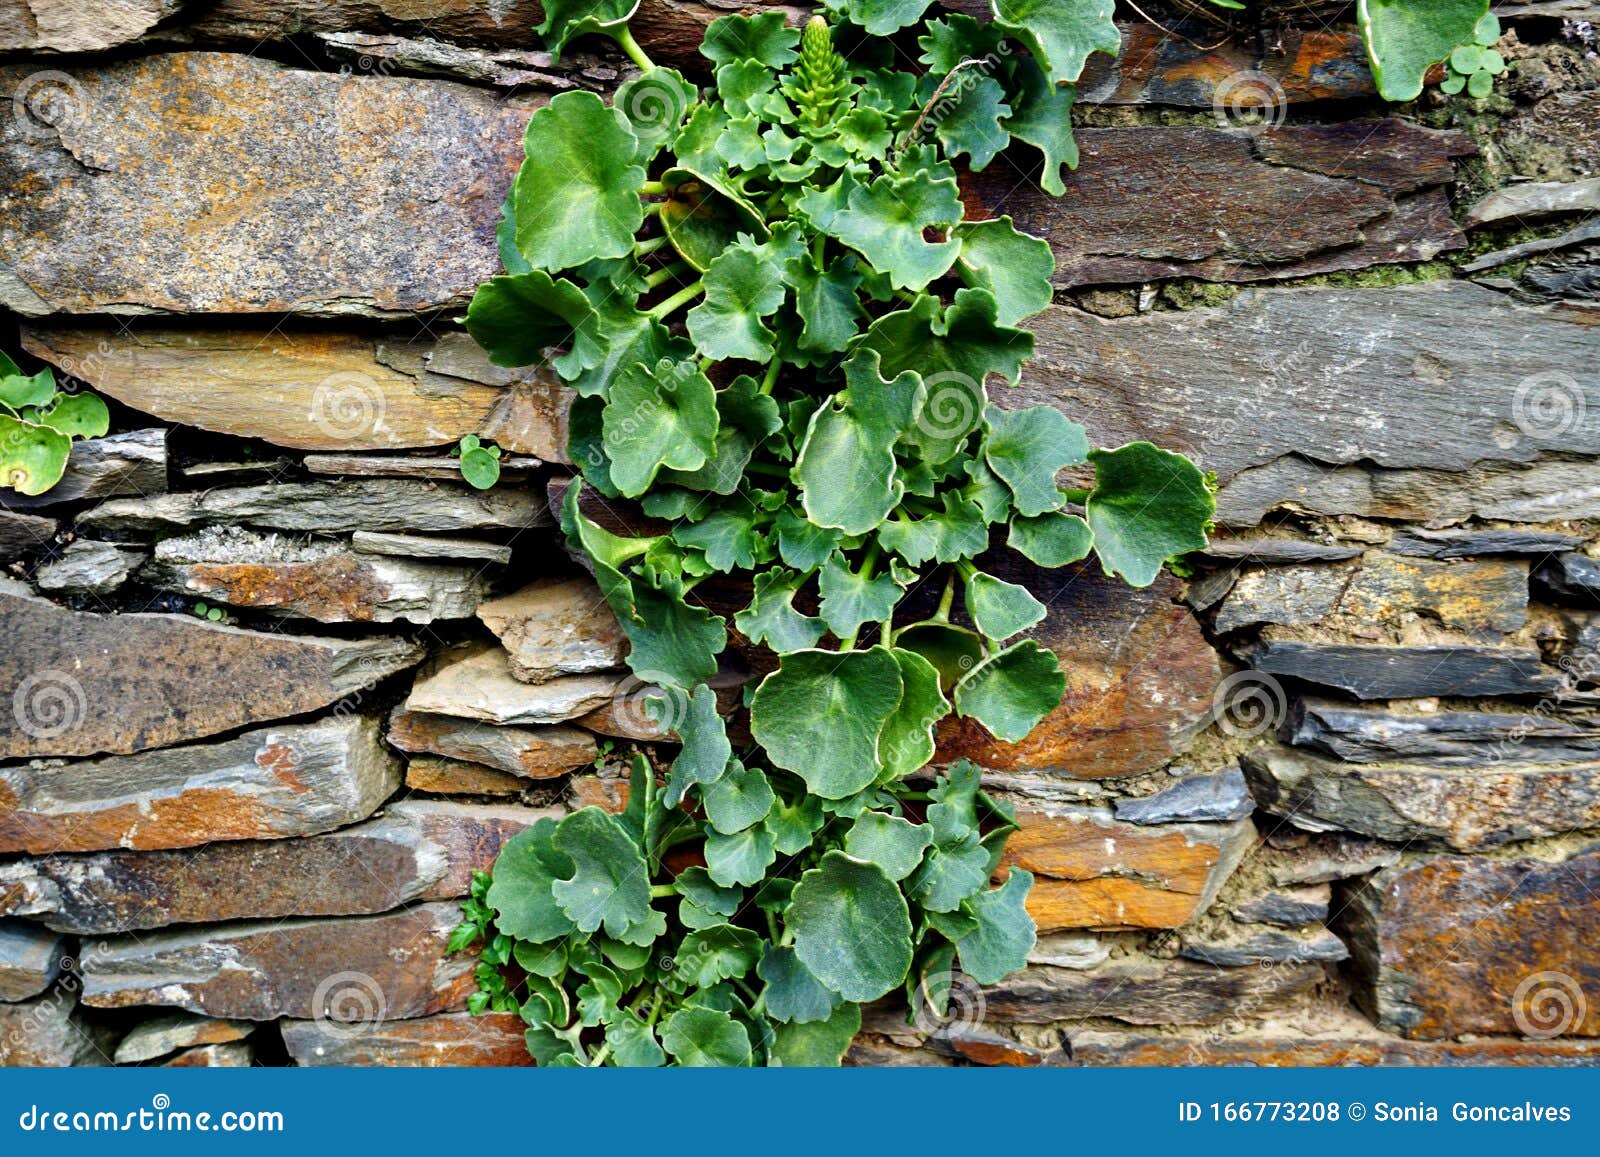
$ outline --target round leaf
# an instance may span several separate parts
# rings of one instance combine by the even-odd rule
[[[881,869],[837,850],[825,853],[819,866],[804,873],[794,891],[786,926],[793,932],[796,955],[821,982],[848,1001],[863,1002],[877,999],[901,984],[912,962],[911,924],[909,910],[900,889]]]
[[[769,1057],[769,1065],[791,1067],[831,1067],[839,1065],[861,1026],[860,1005],[848,1003],[839,1006],[825,1021],[781,1024],[776,1027]]]
[[[878,865],[891,880],[903,880],[918,866],[933,837],[931,829],[926,824],[917,824],[903,818],[878,812],[867,812],[857,818],[845,838],[845,850],[850,856]]]
[[[840,997],[821,983],[799,959],[792,948],[767,945],[757,969],[758,974],[764,982],[763,997],[766,1011],[773,1019],[783,1022],[814,1022],[826,1020],[841,1001]]]
[[[687,1007],[679,1010],[667,1018],[661,1033],[661,1042],[666,1051],[683,1067],[729,1067],[748,1066],[753,1058],[748,1032],[726,1012],[700,1007]]]
[[[976,920],[976,927],[956,942],[962,969],[980,984],[997,984],[1006,976],[1025,967],[1036,940],[1036,926],[1024,907],[1033,883],[1032,874],[1013,866],[1004,885],[1000,888],[980,893],[967,902],[963,909]]]
[[[1096,467],[1096,484],[1086,503],[1087,520],[1094,536],[1094,548],[1107,575],[1119,575],[1136,588],[1151,584],[1167,558],[1206,547],[1206,529],[1215,511],[1215,500],[1202,472],[1187,458],[1138,441],[1113,451],[1095,450],[1088,455]]]
[[[498,456],[482,446],[463,451],[460,460],[460,468],[464,480],[475,489],[488,490],[498,482],[500,475],[500,462]]]
[[[1030,628],[1044,619],[1047,610],[1027,589],[976,571],[966,582],[965,595],[966,609],[980,631],[990,639],[1003,640]]]
[[[1046,308],[1052,300],[1051,278],[1056,264],[1049,246],[1045,241],[1016,230],[1009,216],[978,222],[965,222],[955,228],[953,235],[961,242],[958,270],[965,285],[987,290],[995,297],[998,320],[1001,325],[1013,326]]]
[[[551,887],[556,903],[581,932],[593,932],[604,926],[607,935],[620,939],[651,922],[649,873],[642,853],[617,818],[591,805],[571,814],[558,823],[553,839],[555,847],[569,858],[574,868],[570,878],[555,881]]]
[[[798,651],[782,657],[779,670],[763,678],[751,703],[751,733],[776,765],[800,775],[813,793],[827,799],[843,799],[871,785],[880,773],[879,734],[900,702],[902,687],[898,663],[885,649],[839,653],[817,650]]]
[[[41,495],[59,482],[64,473],[71,450],[71,439],[57,430],[0,415],[0,484],[27,496]]]
[[[575,926],[554,898],[552,887],[557,881],[571,878],[576,870],[572,860],[555,846],[554,839],[558,821],[543,817],[529,828],[517,834],[504,845],[494,866],[493,880],[485,900],[497,913],[496,925],[500,931],[519,940],[540,943],[568,936]]]
[[[1008,742],[1019,742],[1060,703],[1066,684],[1055,654],[1026,639],[987,659],[969,672],[955,688],[954,697],[957,714],[979,720],[996,738]]]

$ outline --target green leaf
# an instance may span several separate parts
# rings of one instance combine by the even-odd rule
[[[1041,187],[1052,196],[1063,196],[1066,190],[1061,174],[1062,165],[1075,170],[1079,162],[1079,151],[1073,134],[1071,111],[1076,92],[1073,85],[1052,85],[1035,61],[1018,60],[1017,81],[1020,91],[1013,98],[1014,114],[1004,122],[1005,128],[1017,138],[1039,149],[1043,156],[1043,167],[1040,180]]]
[[[785,265],[785,278],[795,291],[796,306],[803,324],[798,343],[801,349],[817,353],[841,353],[856,334],[859,319],[865,316],[857,292],[862,276],[853,257],[846,255],[837,259],[824,271],[818,271],[809,256],[793,258]]]
[[[654,716],[661,712],[660,723],[674,722],[683,743],[682,749],[669,774],[665,803],[670,808],[678,806],[691,784],[707,785],[718,781],[728,768],[732,753],[724,721],[718,712],[715,692],[707,683],[698,683],[683,704],[683,719],[674,721],[667,720],[664,716],[674,712],[674,697],[650,700],[645,708]]]
[[[824,1021],[841,1002],[841,998],[821,983],[799,959],[792,948],[768,944],[757,967],[758,974],[765,983],[762,991],[763,1001],[768,1015],[780,1022],[807,1023]]]
[[[760,883],[776,857],[774,837],[764,825],[757,825],[729,835],[723,835],[714,831],[708,833],[704,848],[708,873],[714,882],[724,887],[749,886]]]
[[[520,940],[538,943],[555,940],[570,934],[575,926],[553,897],[552,887],[557,881],[571,878],[576,869],[571,859],[554,845],[557,820],[545,817],[505,842],[495,863],[493,880],[485,902],[497,912],[496,926],[503,932]]]
[[[1050,406],[1040,406],[1008,412],[991,406],[983,413],[988,432],[984,445],[985,457],[992,470],[1008,485],[1014,495],[1016,511],[1025,516],[1039,515],[1060,507],[1062,500],[1054,480],[1061,468],[1082,463],[1088,458],[1088,443],[1084,429]]]
[[[753,59],[772,69],[783,68],[798,58],[794,49],[800,42],[800,31],[787,27],[784,12],[770,11],[750,16],[736,15],[720,17],[709,25],[699,52],[716,65],[746,59]]]
[[[764,513],[741,501],[737,504],[716,510],[690,525],[677,528],[672,534],[675,542],[704,551],[707,563],[716,571],[752,570],[760,563],[770,562],[771,552],[769,543],[759,526],[765,519]]]
[[[1467,91],[1469,96],[1475,99],[1485,99],[1493,92],[1494,74],[1488,71],[1480,71],[1472,74],[1467,80]]]
[[[990,639],[1003,640],[1030,628],[1044,619],[1047,610],[1025,587],[1000,580],[981,572],[975,572],[966,580],[965,607],[980,632]]]
[[[634,614],[618,614],[619,623],[630,641],[629,666],[642,681],[684,690],[708,681],[717,671],[716,657],[726,644],[726,629],[722,619],[705,608],[684,603],[680,584],[661,577],[656,584],[632,583]]]
[[[714,829],[721,834],[730,835],[761,821],[772,808],[776,798],[764,772],[758,768],[746,768],[736,759],[729,765],[725,774],[701,790],[700,796],[709,821]]]
[[[1381,97],[1392,102],[1410,101],[1420,95],[1428,70],[1448,57],[1457,46],[1473,41],[1480,22],[1488,13],[1490,0],[1433,0],[1427,4],[1409,0],[1358,0],[1357,19],[1365,39],[1369,60]]]
[[[818,577],[821,617],[837,638],[844,639],[854,636],[864,623],[882,621],[890,616],[903,592],[893,575],[888,572],[869,578],[852,570],[842,554],[835,553],[822,567]]]
[[[666,1057],[651,1028],[647,1026],[632,1013],[625,1010],[606,1027],[606,1042],[611,1048],[611,1056],[619,1067],[659,1067],[665,1065]]]
[[[729,1067],[748,1066],[752,1060],[751,1044],[746,1029],[725,1012],[699,1007],[681,1008],[666,1019],[662,1029],[661,1042],[665,1049],[682,1067]]]
[[[878,531],[879,542],[886,549],[894,551],[913,566],[919,566],[931,559],[945,564],[982,553],[988,545],[987,525],[982,510],[957,492],[947,491],[940,497],[944,512],[931,514],[916,520],[905,520],[900,516],[883,524]]]
[[[779,537],[780,555],[785,564],[803,573],[816,569],[833,553],[844,535],[837,529],[820,527],[786,508],[779,511],[775,524]]]
[[[547,978],[559,977],[568,966],[568,944],[566,937],[571,932],[571,924],[563,918],[563,922],[568,927],[561,939],[539,944],[529,943],[519,939],[513,946],[513,954],[517,964],[532,976]],[[546,889],[548,902],[553,903],[553,897],[548,897],[548,883]]]
[[[854,23],[862,27],[873,36],[885,36],[902,28],[916,23],[933,0],[826,0],[827,6],[834,11],[841,11]]]
[[[620,939],[649,922],[651,914],[649,872],[642,853],[617,818],[594,806],[583,808],[560,821],[554,835],[554,846],[572,860],[573,876],[555,881],[550,887],[556,902],[581,932],[593,932],[604,926],[607,935]]]
[[[877,782],[883,783],[903,778],[920,770],[932,760],[935,750],[934,727],[951,709],[942,692],[939,672],[930,661],[910,649],[894,648],[890,652],[899,667],[903,687],[901,699],[894,713],[885,723],[879,739],[879,754],[884,769]]]
[[[595,258],[621,257],[630,253],[645,214],[638,193],[647,171],[634,160],[640,148],[621,113],[606,107],[600,97],[588,92],[564,92],[531,116],[524,141],[529,160],[521,167],[514,186],[518,249],[532,266],[547,270],[567,269]]]
[[[576,1050],[572,1041],[548,1025],[533,1025],[525,1031],[525,1041],[528,1051],[540,1067],[565,1067],[576,1063]]]
[[[945,156],[953,158],[964,153],[970,157],[969,169],[981,172],[1009,142],[1010,134],[1000,122],[1011,115],[1012,109],[1005,101],[1005,91],[994,77],[981,75],[974,80],[969,78],[952,86],[958,94],[952,105],[949,90],[932,108],[936,117],[935,134],[944,147]],[[943,104],[951,105],[939,116]]]
[[[743,977],[755,966],[762,953],[762,941],[753,931],[724,923],[712,927],[690,932],[683,940],[673,960],[674,981],[684,986],[709,987],[724,979]]]
[[[928,660],[939,674],[941,688],[948,694],[963,676],[983,659],[984,649],[981,637],[966,628],[933,622],[924,622],[906,627],[895,635],[894,641],[896,648],[913,651]]]
[[[784,304],[785,291],[779,272],[755,251],[747,236],[721,252],[711,263],[703,279],[706,291],[704,300],[687,314],[687,326],[700,354],[717,360],[736,358],[762,362],[771,360],[775,335],[760,321]]]
[[[904,490],[896,475],[893,447],[911,424],[921,392],[921,380],[909,369],[887,382],[880,376],[878,355],[870,350],[852,357],[844,366],[848,388],[814,412],[794,472],[808,518],[815,524],[856,535],[874,530],[898,503]]]
[[[822,983],[851,1002],[877,1000],[900,984],[912,962],[911,924],[909,910],[898,886],[880,868],[835,850],[825,853],[818,866],[804,873],[795,888],[786,926],[793,932],[796,955]]]
[[[928,74],[941,80],[967,59],[982,60],[992,54],[999,54],[1004,36],[993,24],[980,22],[968,15],[953,13],[942,17],[926,21],[917,42],[922,51],[919,60],[927,66]]]
[[[624,370],[612,385],[610,400],[603,417],[603,444],[610,461],[610,478],[625,496],[637,496],[649,489],[660,469],[693,470],[700,468],[715,451],[718,422],[715,391],[707,377],[692,364],[662,358],[653,369],[638,363]]]
[[[679,892],[707,911],[726,917],[734,915],[738,910],[743,894],[739,888],[719,886],[703,867],[691,867],[685,869],[676,876],[673,881]]]
[[[754,596],[750,605],[735,615],[735,624],[742,633],[753,642],[765,645],[780,655],[814,647],[827,628],[821,620],[803,615],[793,607],[793,599],[803,580],[790,571],[775,566],[766,573],[757,575],[754,580]]]
[[[1055,655],[1031,640],[1024,640],[988,658],[968,672],[955,688],[954,698],[957,714],[978,720],[998,739],[1014,743],[1023,740],[1041,720],[1058,706],[1065,691],[1065,679]]]
[[[740,375],[726,388],[717,393],[718,428],[715,453],[698,471],[665,470],[657,478],[662,483],[670,483],[726,495],[735,493],[744,479],[745,469],[758,445],[783,427],[776,401],[759,392],[759,383],[748,375]]]
[[[961,248],[957,241],[925,242],[922,231],[930,227],[947,227],[961,220],[962,208],[955,181],[937,180],[924,171],[903,176],[881,175],[869,186],[858,186],[850,195],[847,209],[834,215],[827,231],[862,254],[875,269],[888,275],[896,288],[919,290],[949,270]]]
[[[463,479],[472,487],[479,490],[490,490],[499,480],[501,470],[499,456],[482,446],[463,451],[460,458],[460,467]]]
[[[931,792],[927,817],[934,840],[923,862],[909,882],[909,891],[929,912],[950,913],[986,886],[992,870],[990,853],[982,841],[975,807],[982,773],[976,765],[962,759],[950,767],[946,776],[937,782]]]
[[[690,108],[698,102],[700,92],[674,69],[658,67],[634,76],[620,86],[613,99],[613,108],[620,111],[639,144],[634,160],[647,167],[661,149],[676,137]]]
[[[768,1061],[769,1065],[784,1067],[833,1067],[839,1065],[861,1027],[861,1012],[859,1004],[847,1003],[839,1006],[824,1022],[790,1022],[776,1027]]]
[[[696,271],[706,272],[714,260],[744,233],[764,242],[770,233],[756,209],[727,183],[711,174],[681,166],[666,171],[661,178],[669,193],[660,210],[661,224],[674,248]]]
[[[823,826],[825,819],[819,799],[803,794],[793,805],[786,804],[780,800],[767,815],[763,826],[771,834],[777,852],[784,855],[796,855],[810,845],[814,833]]]
[[[1050,512],[1036,517],[1017,516],[1011,520],[1007,544],[1040,566],[1054,569],[1085,558],[1093,546],[1093,535],[1083,518],[1059,512]]]
[[[86,392],[73,395],[59,395],[53,404],[40,411],[35,419],[38,424],[47,426],[70,438],[96,438],[104,436],[109,431],[110,415],[105,402],[97,395]]]
[[[779,670],[764,677],[751,703],[751,733],[776,765],[800,775],[813,793],[826,799],[843,799],[873,784],[882,769],[878,745],[883,726],[899,705],[902,689],[898,663],[885,649],[839,653],[816,650],[799,651],[781,657]]]
[[[638,7],[639,0],[547,0],[542,6],[545,16],[537,31],[551,52],[559,56],[568,41],[576,36],[598,32],[608,34],[625,27]]]
[[[43,407],[49,404],[57,391],[52,371],[47,368],[32,376],[23,376],[10,359],[6,359],[4,366],[0,366],[0,404],[14,410],[19,410],[25,407]]]
[[[1029,872],[1013,866],[1007,880],[1000,888],[980,893],[967,902],[963,909],[977,920],[976,929],[959,939],[957,944],[962,970],[980,984],[997,984],[1008,975],[1023,969],[1036,941],[1036,926],[1024,907],[1034,879]]]
[[[45,492],[58,483],[64,474],[71,450],[71,439],[55,429],[0,415],[0,484],[26,496],[36,496]]]
[[[917,824],[903,818],[876,812],[866,812],[857,819],[845,836],[844,849],[850,856],[878,865],[890,880],[899,881],[916,869],[932,840],[932,831],[927,825]]]
[[[1086,503],[1086,517],[1094,538],[1094,548],[1107,575],[1119,574],[1134,587],[1144,587],[1153,582],[1166,558],[1206,547],[1206,530],[1215,511],[1215,500],[1203,473],[1184,456],[1159,449],[1148,442],[1135,442],[1114,451],[1097,450],[1088,454],[1096,469],[1096,484]]]
[[[514,367],[543,363],[547,347],[571,344],[596,320],[595,310],[581,289],[567,280],[553,280],[543,269],[519,274],[498,276],[479,287],[467,312],[466,327],[473,339],[487,351],[495,365]],[[580,353],[567,364],[580,368],[584,355]]]
[[[959,224],[953,234],[962,244],[957,270],[966,285],[988,291],[995,297],[998,323],[1011,327],[1045,309],[1052,300],[1051,277],[1054,271],[1054,258],[1046,241],[1016,230],[1009,216],[997,219]]]
[[[1116,55],[1121,49],[1121,36],[1113,20],[1114,0],[991,0],[996,25],[1012,34],[1030,49],[1052,84],[1074,83],[1079,77],[1089,55],[1098,50]]]

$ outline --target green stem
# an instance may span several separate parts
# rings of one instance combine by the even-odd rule
[[[645,280],[647,290],[652,290],[667,282],[675,279],[682,273],[690,268],[686,261],[676,261],[647,276]]]
[[[769,934],[769,939],[775,943],[779,938],[779,931],[777,919],[775,913],[769,910],[764,910],[763,914],[765,918]]]
[[[625,25],[620,29],[609,33],[627,55],[645,72],[653,71],[656,66],[637,43],[631,33],[630,29]]]
[[[712,367],[716,364],[715,360],[709,357],[703,357],[698,360],[698,368],[703,375],[708,374]]]
[[[914,306],[918,300],[918,295],[903,289],[896,289],[894,292],[894,297],[906,304]]]
[[[703,283],[698,280],[660,303],[648,311],[648,316],[655,320],[662,320],[679,308],[698,297],[704,290]]]
[[[600,1047],[591,1059],[589,1063],[590,1067],[601,1067],[610,1054],[611,1048],[610,1044],[606,1043]]]
[[[1091,492],[1089,489],[1074,489],[1062,489],[1060,492],[1063,498],[1067,502],[1081,504],[1085,503],[1089,497]]]
[[[815,270],[819,273],[824,272],[825,264],[826,234],[819,232],[813,242],[811,256]]]
[[[674,884],[661,884],[650,887],[650,895],[652,899],[660,899],[678,895],[678,890]]]
[[[943,624],[948,623],[954,600],[957,575],[953,569],[948,575],[946,584],[935,615],[931,621]]]
[[[641,196],[666,195],[670,191],[664,183],[659,181],[646,181],[641,186],[639,191]]]
[[[643,213],[646,218],[655,216],[659,216],[663,202],[646,202],[643,206]]]
[[[759,388],[759,394],[768,395],[774,387],[781,368],[781,361],[775,358],[768,365]]]
[[[658,985],[654,991],[654,1001],[652,1009],[646,1023],[647,1027],[653,1027],[657,1021],[666,1003],[664,996]]]
[[[867,547],[859,574],[865,580],[869,580],[873,577],[877,564],[881,557],[881,545],[875,538]]]
[[[668,243],[668,239],[664,234],[638,243],[634,248],[634,254],[638,257],[646,257],[660,249]]]

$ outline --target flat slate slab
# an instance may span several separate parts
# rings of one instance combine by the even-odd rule
[[[1350,762],[1419,761],[1440,766],[1479,767],[1515,762],[1568,763],[1600,760],[1600,716],[1582,713],[1491,711],[1440,711],[1406,712],[1307,696],[1295,701],[1285,735],[1291,743]]]
[[[1290,676],[1323,686],[1341,689],[1363,700],[1449,696],[1463,697],[1547,693],[1561,688],[1561,674],[1543,664],[1540,652],[1535,648],[1462,645],[1395,646],[1278,641],[1269,640],[1245,645],[1236,652],[1256,670],[1271,675]]]
[[[1269,968],[1224,969],[1189,961],[1128,957],[1110,960],[1087,971],[1034,965],[984,990],[986,1015],[994,1021],[1033,1024],[1088,1018],[1107,1018],[1140,1025],[1209,1024],[1237,1015],[1242,1003],[1259,1014],[1287,1005],[1326,978],[1322,964],[1290,963]]]
[[[0,713],[0,761],[43,757],[133,753],[318,710],[420,661],[422,648],[404,640],[385,638],[347,640],[260,633],[205,622],[193,616],[152,614],[106,615],[72,611],[26,593],[19,585],[0,582],[0,614],[7,626],[9,644],[0,654],[0,691],[17,709]]]
[[[42,495],[24,496],[8,489],[0,490],[0,505],[15,511],[32,511],[74,502],[128,495],[150,495],[166,492],[168,479],[167,429],[152,428],[73,442],[66,470],[56,485]]]
[[[444,1013],[433,1016],[376,1024],[359,1033],[344,1032],[344,1026],[321,1021],[285,1020],[281,1025],[284,1043],[295,1064],[304,1067],[329,1066],[390,1067],[520,1067],[534,1064],[525,1044],[526,1024],[515,1014],[493,1013],[477,1016],[461,1013]]]
[[[61,969],[65,946],[64,938],[56,933],[24,920],[0,919],[0,1001],[11,1002],[27,1000],[42,993],[53,984]]]
[[[400,711],[391,716],[387,737],[389,742],[403,751],[436,755],[482,765],[528,779],[552,779],[592,763],[599,754],[592,733],[573,726],[515,727],[445,715]]]
[[[509,653],[496,647],[448,663],[417,681],[403,708],[408,713],[442,715],[503,725],[536,725],[557,724],[575,719],[611,700],[623,680],[618,674],[592,674],[560,676],[535,685],[514,678]]]

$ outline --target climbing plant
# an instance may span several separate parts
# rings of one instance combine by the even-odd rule
[[[0,484],[26,496],[37,496],[53,488],[64,476],[73,440],[103,436],[109,428],[109,412],[103,400],[88,391],[75,394],[60,392],[49,367],[27,376],[11,359],[0,353]]]
[[[1026,322],[1051,303],[1052,250],[1005,218],[968,220],[954,166],[983,171],[1005,154],[1058,196],[1077,158],[1070,118],[1075,82],[1091,53],[1119,49],[1110,0],[993,0],[993,21],[927,12],[931,0],[834,0],[800,32],[776,12],[716,19],[701,45],[707,84],[651,61],[630,35],[631,0],[548,0],[541,34],[556,53],[582,33],[611,36],[640,68],[608,104],[589,92],[559,94],[534,114],[498,233],[505,272],[478,290],[467,329],[501,366],[550,364],[573,391],[569,451],[581,474],[565,492],[560,526],[618,618],[656,725],[682,747],[665,769],[635,755],[624,812],[588,807],[518,834],[476,884],[451,947],[482,946],[473,1010],[520,1011],[530,1051],[542,1065],[835,1065],[861,1025],[860,1005],[902,990],[913,1008],[941,1015],[958,972],[987,985],[1024,966],[1035,936],[1025,905],[1033,878],[1016,867],[994,886],[1013,815],[983,792],[973,763],[934,768],[936,725],[953,713],[1015,743],[1059,705],[1066,683],[1054,654],[1025,636],[1047,613],[1029,590],[996,574],[1010,554],[1049,569],[1087,560],[1136,587],[1152,583],[1168,558],[1203,547],[1214,507],[1211,480],[1186,458],[1144,442],[1102,449],[1056,408],[1001,405],[1035,350]],[[760,673],[735,705],[712,688],[732,627]],[[748,738],[730,731],[725,712],[748,709]]]

